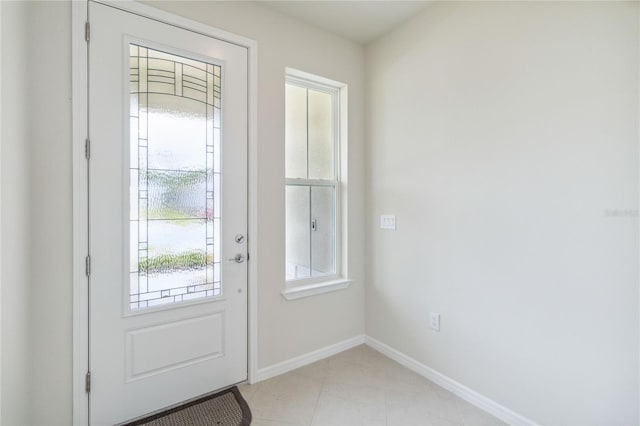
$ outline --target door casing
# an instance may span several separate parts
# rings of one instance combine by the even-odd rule
[[[88,131],[88,51],[85,39],[85,23],[89,21],[87,2],[72,2],[72,105],[73,139],[72,155],[73,173],[73,424],[88,424],[89,417],[88,404],[89,394],[85,390],[85,378],[89,365],[88,349],[89,345],[88,325],[89,321],[88,285],[85,260],[88,253],[88,217],[87,212],[88,192],[88,173],[85,146]],[[257,287],[257,183],[257,41],[234,34],[133,1],[120,1],[90,0],[129,12],[247,48],[248,54],[248,201],[248,236],[247,240],[250,259],[248,266],[248,382],[255,383],[257,368]]]

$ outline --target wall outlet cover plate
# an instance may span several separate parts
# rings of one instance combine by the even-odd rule
[[[383,229],[396,230],[396,216],[394,215],[381,215],[380,218],[380,228]]]

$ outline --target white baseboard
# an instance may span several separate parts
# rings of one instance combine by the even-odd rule
[[[258,369],[254,379],[254,383],[256,383],[283,374],[293,370],[323,359],[365,343],[365,335],[360,335],[303,355],[264,368]]]
[[[494,401],[433,369],[383,343],[371,337],[365,336],[365,343],[395,361],[439,385],[479,408],[489,413],[503,421],[511,425],[537,425],[533,421],[523,416],[518,414]]]
[[[255,376],[255,383],[280,375],[347,350],[364,343],[404,366],[439,385],[479,408],[493,415],[503,421],[511,425],[536,426],[535,422],[511,410],[435,370],[383,343],[369,336],[360,335],[297,357],[258,370]]]

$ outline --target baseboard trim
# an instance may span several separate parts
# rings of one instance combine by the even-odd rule
[[[529,419],[516,413],[500,404],[429,367],[410,357],[387,345],[369,336],[365,336],[365,343],[369,346],[404,366],[452,392],[461,398],[507,423],[511,425],[520,425],[533,426],[537,424]]]
[[[256,383],[285,373],[323,359],[365,343],[365,335],[360,335],[337,343],[279,363],[258,370],[255,376],[254,382]]]
[[[537,425],[535,422],[511,410],[439,372],[427,366],[397,350],[369,336],[360,335],[354,337],[264,368],[258,369],[254,378],[255,383],[280,375],[347,350],[362,344],[366,344],[402,365],[452,392],[461,398],[511,425],[533,426]]]

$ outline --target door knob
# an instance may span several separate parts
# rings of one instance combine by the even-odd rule
[[[233,258],[229,259],[229,261],[234,261],[237,263],[243,263],[245,259],[244,255],[239,253]]]

